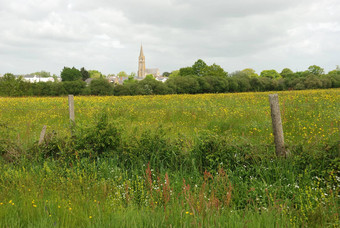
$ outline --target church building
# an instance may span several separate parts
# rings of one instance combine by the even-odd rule
[[[137,79],[141,79],[140,80],[144,79],[146,75],[152,74],[155,78],[160,76],[160,72],[158,68],[146,68],[145,65],[145,57],[143,52],[143,48],[141,44],[141,46],[139,60],[138,64],[138,68]]]

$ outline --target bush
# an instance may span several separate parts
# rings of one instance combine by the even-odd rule
[[[108,80],[104,79],[96,79],[92,80],[89,86],[91,93],[91,95],[112,95],[113,93],[113,88],[112,84],[109,83]]]
[[[78,95],[82,93],[82,90],[84,90],[86,86],[86,82],[79,80],[75,81],[68,81],[62,82],[63,84],[63,86],[67,94],[69,94]]]
[[[118,128],[111,123],[108,122],[108,118],[107,113],[104,112],[100,114],[98,119],[94,126],[84,127],[78,127],[76,130],[76,134],[73,141],[74,143],[74,147],[76,151],[80,157],[85,157],[96,158],[103,155],[107,156],[120,152],[121,140],[121,136]]]

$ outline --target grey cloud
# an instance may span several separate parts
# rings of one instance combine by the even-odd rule
[[[216,0],[212,1],[194,0],[181,1],[177,0],[160,1],[156,0],[117,0],[113,1],[99,0],[94,1],[84,0],[14,0],[10,1],[0,0],[0,73],[13,72],[25,72],[45,70],[58,74],[63,66],[73,66],[99,70],[105,73],[116,73],[122,70],[129,72],[136,71],[140,44],[143,41],[148,67],[158,67],[163,71],[168,71],[192,64],[200,57],[211,64],[215,62],[229,71],[251,67],[259,71],[264,69],[290,67],[294,70],[303,70],[306,66],[314,64],[323,65],[328,70],[334,69],[337,63],[340,46],[338,41],[340,26],[340,3],[336,0],[304,0],[300,1],[286,0],[252,0],[234,1]]]

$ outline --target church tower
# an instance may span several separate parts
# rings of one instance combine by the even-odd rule
[[[138,78],[144,78],[145,76],[145,57],[143,53],[143,48],[141,44],[141,46],[139,59],[138,72]]]

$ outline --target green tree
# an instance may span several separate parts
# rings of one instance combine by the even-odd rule
[[[252,88],[252,91],[257,91],[255,92],[262,91],[264,90],[264,87],[259,77],[252,77],[250,80],[250,84]]]
[[[117,96],[124,96],[131,95],[131,93],[128,86],[124,85],[116,85],[114,88],[114,95]]]
[[[255,70],[251,68],[246,68],[241,71],[241,72],[246,75],[250,78],[256,77],[260,76],[255,72]]]
[[[228,91],[228,82],[226,77],[214,76],[205,76],[203,77],[206,82],[206,87],[204,92],[213,93],[223,93]],[[203,87],[202,89],[204,89]]]
[[[122,71],[118,73],[117,76],[120,77],[128,77],[128,74],[124,71]]]
[[[96,79],[100,78],[104,78],[106,76],[101,75],[103,74],[97,70],[89,70],[88,73],[89,71],[90,78],[98,78]]]
[[[165,77],[169,77],[171,73],[169,72],[163,72],[162,76]]]
[[[74,67],[72,67],[74,68],[64,67],[61,73],[62,82],[63,81],[74,81],[82,79],[82,75],[80,71]]]
[[[192,68],[191,66],[193,72],[191,72],[195,75],[199,76],[203,76],[204,74],[204,70],[207,66],[207,65],[203,60],[199,59],[193,64]]]
[[[180,76],[185,76],[194,75],[194,71],[192,67],[183,67],[185,68],[180,68],[179,73]]]
[[[162,94],[166,94],[170,93],[169,88],[163,83],[154,79],[153,77],[146,77],[146,78],[138,82],[137,86],[135,88],[135,94],[139,95],[143,95]]]
[[[169,78],[165,83],[168,87],[178,94],[194,94],[198,92],[199,92],[200,86],[199,84],[196,76],[179,76],[177,77]]]
[[[200,76],[204,75],[205,76],[213,76],[224,77],[228,76],[228,73],[224,71],[224,69],[218,65],[214,63],[213,65],[209,66],[205,66],[200,72]]]
[[[123,81],[124,86],[125,85],[132,84],[139,82],[136,80],[135,79],[135,78],[131,76],[129,76],[128,79]]]
[[[237,82],[237,77],[229,77],[231,78],[227,78],[229,86],[229,91],[232,92],[238,92],[239,90],[239,86]]]
[[[67,94],[71,94],[76,95],[82,94],[83,89],[84,90],[86,86],[86,82],[85,82],[81,80],[76,80],[78,81],[68,81],[62,82],[64,88],[67,93]]]
[[[272,69],[273,70],[263,70],[260,75],[262,77],[267,77],[272,79],[276,79],[281,78],[281,76],[277,71]]]
[[[316,65],[313,65],[308,67],[308,72],[312,73],[313,75],[320,76],[323,74],[324,74],[324,69]]]
[[[82,80],[84,81],[89,78],[90,78],[90,75],[88,71],[83,67],[82,67],[80,71],[82,75]]]
[[[179,72],[181,72],[179,70],[175,70],[170,73],[169,78],[171,78],[179,76]]]
[[[19,96],[20,94],[19,85],[18,81],[14,75],[10,73],[6,73],[3,77],[0,77],[0,95],[5,96]],[[19,80],[21,80],[20,77]]]
[[[238,88],[239,92],[245,92],[250,91],[251,87],[250,82],[250,78],[247,76],[243,76],[245,77],[237,77],[236,80],[237,78]]]
[[[336,68],[337,69],[328,72],[328,75],[340,75],[340,68],[338,64]]]
[[[294,72],[292,70],[288,68],[284,68],[281,72],[280,75],[284,78],[290,78],[294,76]]]
[[[95,79],[91,81],[89,87],[90,87],[91,95],[109,95],[113,94],[113,88],[112,84],[107,81],[109,80],[103,79]]]
[[[150,79],[155,80],[154,76],[152,75],[154,74],[149,74],[145,76],[145,78],[149,78]]]

